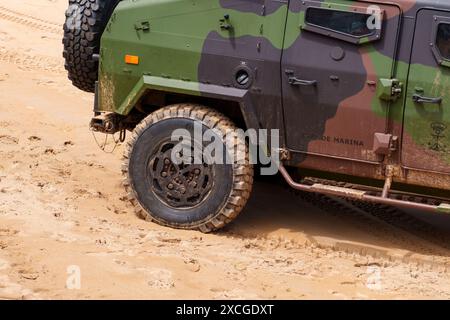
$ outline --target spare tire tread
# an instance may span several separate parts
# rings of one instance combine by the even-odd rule
[[[69,0],[69,7],[66,11],[66,21],[64,25],[64,32],[63,43],[64,47],[63,56],[65,60],[65,68],[68,72],[68,77],[76,87],[84,91],[90,92],[94,92],[95,88],[95,83],[98,78],[98,62],[93,60],[93,55],[99,53],[101,36],[115,7],[120,0]]]

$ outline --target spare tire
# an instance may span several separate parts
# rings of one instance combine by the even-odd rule
[[[80,89],[89,92],[94,92],[95,88],[95,83],[98,78],[98,62],[93,55],[99,54],[101,36],[115,7],[120,0],[69,0],[69,7],[66,12],[66,20],[64,26],[64,36],[63,40],[64,50],[63,55],[65,59],[65,67],[68,72],[68,76],[74,85]]]

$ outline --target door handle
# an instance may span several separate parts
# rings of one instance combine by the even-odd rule
[[[289,76],[288,81],[290,85],[305,86],[315,86],[317,85],[317,81],[315,80],[305,80],[299,79],[295,77],[290,77]]]
[[[414,102],[419,103],[424,103],[437,104],[441,104],[443,99],[442,97],[433,98],[429,97],[425,97],[418,94],[414,94],[412,98]]]

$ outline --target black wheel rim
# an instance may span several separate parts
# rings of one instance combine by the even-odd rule
[[[147,167],[147,178],[151,187],[151,191],[163,202],[168,206],[179,209],[195,207],[203,202],[207,197],[213,187],[214,179],[214,169],[215,165],[211,165],[204,163],[200,164],[194,163],[194,159],[192,155],[190,161],[178,163],[172,162],[172,154],[175,144],[171,141],[162,143],[155,153],[151,155]]]

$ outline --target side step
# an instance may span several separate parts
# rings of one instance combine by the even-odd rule
[[[437,208],[438,211],[444,213],[450,213],[450,204],[442,203],[444,204],[440,204]]]
[[[450,204],[443,203],[438,206],[401,200],[393,199],[371,195],[365,191],[348,188],[338,187],[321,184],[308,185],[295,182],[289,174],[284,166],[280,164],[279,170],[286,181],[291,187],[297,190],[308,192],[312,192],[353,199],[370,202],[416,209],[427,211],[445,213],[450,213]]]
[[[332,186],[320,184],[315,184],[311,186],[311,191],[313,192],[322,193],[326,193],[331,195],[340,196],[347,198],[349,198],[363,200],[364,196],[367,192],[354,189],[339,187]]]

